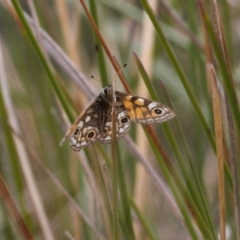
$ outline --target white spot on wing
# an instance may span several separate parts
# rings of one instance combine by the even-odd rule
[[[90,121],[90,119],[91,119],[88,115],[85,120],[86,123]]]
[[[123,134],[125,132],[124,128],[120,128],[119,131],[120,134]]]
[[[78,126],[81,128],[82,128],[82,127],[84,123],[85,122],[81,121],[80,122]]]
[[[142,103],[143,105],[145,101],[143,98],[138,98],[137,101],[138,102]]]
[[[106,127],[110,128],[112,124],[111,122],[107,122],[105,125]]]
[[[108,136],[103,140],[106,141],[110,141],[112,139],[110,138],[112,137]]]
[[[158,103],[154,102],[151,102],[148,106],[151,111],[154,107],[156,107]]]
[[[85,135],[88,130],[88,128],[86,126],[83,130],[83,135]]]
[[[125,111],[123,111],[118,114],[118,118],[119,120],[122,116],[123,117],[127,115],[127,112]]]

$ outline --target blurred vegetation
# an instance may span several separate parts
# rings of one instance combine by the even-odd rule
[[[81,1],[34,1],[0,0],[0,7],[0,140],[0,195],[2,200],[0,204],[0,239],[154,239],[240,239],[239,158],[240,114],[238,101],[240,54],[239,37],[240,5],[238,1],[171,1],[135,1],[88,0],[84,2],[96,22],[110,54],[106,54],[103,45],[83,7]],[[71,151],[67,140],[60,148],[59,143],[70,126],[89,101],[112,80],[116,80],[117,90],[157,100],[171,107],[176,113],[176,118],[168,123],[147,127],[132,123],[129,134],[115,143],[103,145],[97,143],[79,152]],[[112,153],[115,144],[117,148],[116,154]],[[121,73],[115,73],[121,67]]]

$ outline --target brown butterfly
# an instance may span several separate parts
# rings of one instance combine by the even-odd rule
[[[66,138],[70,138],[70,145],[71,149],[78,151],[97,141],[101,143],[111,143],[112,139],[112,101],[113,97],[111,84],[104,88],[96,97],[92,99],[70,128],[60,143],[61,146]],[[146,125],[159,123],[167,121],[175,116],[174,112],[166,106],[160,103],[140,97],[131,95],[116,91],[115,93],[116,99],[116,138],[117,140],[124,136],[129,131],[130,125],[130,121],[141,123]]]

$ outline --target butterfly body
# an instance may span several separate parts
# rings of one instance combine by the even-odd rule
[[[69,137],[70,139],[70,146],[73,150],[78,151],[97,141],[101,143],[111,143],[112,139],[112,116],[113,96],[111,84],[104,88],[98,96],[97,96],[91,101],[80,115],[66,134],[60,144],[61,145],[64,140]],[[116,138],[117,140],[124,136],[129,131],[130,125],[130,121],[137,122],[143,124],[153,124],[163,122],[172,118],[176,115],[171,109],[160,103],[152,101],[148,99],[135,96],[116,91],[115,93],[116,99]]]

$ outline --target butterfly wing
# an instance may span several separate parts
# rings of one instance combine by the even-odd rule
[[[91,113],[89,114],[85,114],[78,123],[75,128],[70,137],[70,148],[76,151],[80,151],[82,148],[86,147],[96,141],[100,136],[99,121],[99,117],[97,116],[93,116],[96,115]]]
[[[125,108],[124,109],[121,103],[117,103],[116,110],[116,140],[120,139],[122,137],[129,131],[130,125],[130,119]],[[112,117],[111,110],[108,115],[106,123],[103,131],[101,137],[97,140],[101,143],[111,143],[112,141]]]
[[[60,146],[64,142],[66,138],[70,138],[70,148],[76,151],[80,151],[82,148],[86,147],[96,141],[100,138],[102,133],[102,129],[105,124],[107,117],[107,113],[109,106],[109,102],[104,98],[103,93],[101,93],[92,100],[79,116],[68,131],[60,143]]]
[[[120,98],[124,106],[131,121],[137,122],[139,123],[148,125],[149,124],[154,124],[163,122],[167,121],[175,116],[175,114],[171,109],[164,105],[160,103],[144,98],[136,96],[129,95],[121,92],[116,92],[117,101]]]

